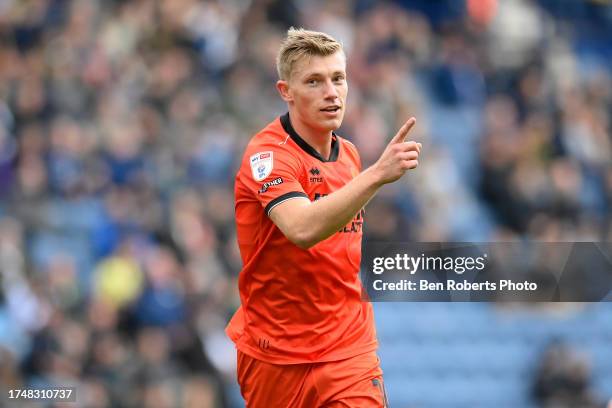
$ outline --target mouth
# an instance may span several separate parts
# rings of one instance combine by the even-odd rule
[[[333,106],[329,106],[322,109],[320,109],[320,111],[325,112],[334,113],[338,112],[341,108],[340,106],[336,105],[331,105]]]

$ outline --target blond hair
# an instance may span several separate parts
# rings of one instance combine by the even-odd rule
[[[330,35],[320,32],[306,30],[302,28],[295,28],[291,27],[287,32],[287,36],[281,45],[276,61],[278,75],[281,80],[289,80],[295,63],[305,57],[315,56],[329,56],[339,51],[343,51],[342,45]]]

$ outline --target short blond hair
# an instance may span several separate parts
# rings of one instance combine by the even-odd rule
[[[282,43],[276,60],[277,72],[281,80],[289,80],[295,63],[305,57],[315,56],[327,56],[332,55],[339,51],[343,51],[342,44],[329,35],[325,33],[296,28],[291,27],[288,31],[285,39]]]

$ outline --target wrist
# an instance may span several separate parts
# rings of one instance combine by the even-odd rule
[[[360,174],[366,179],[366,183],[375,189],[381,188],[380,187],[385,184],[382,172],[378,169],[376,164],[374,164],[368,168]]]

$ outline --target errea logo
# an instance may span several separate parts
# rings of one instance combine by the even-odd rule
[[[320,171],[317,167],[312,167],[309,171],[309,172],[312,177],[309,178],[310,182],[313,183],[319,183],[323,182],[323,177],[320,177],[321,172]]]

